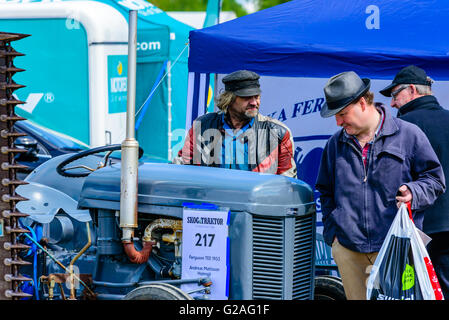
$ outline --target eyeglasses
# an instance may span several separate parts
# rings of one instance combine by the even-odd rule
[[[395,101],[396,99],[397,95],[403,90],[409,87],[409,85],[404,85],[406,86],[403,86],[394,91],[391,92],[391,96]]]

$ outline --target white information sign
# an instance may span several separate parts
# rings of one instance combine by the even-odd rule
[[[228,231],[229,215],[229,211],[207,210],[184,208],[183,213],[182,257],[182,279],[210,278],[211,282],[209,299],[214,300],[224,300],[228,299],[229,267],[228,263],[229,245]],[[190,292],[194,290],[202,288],[195,283],[193,284],[182,284],[181,289],[186,292]],[[192,297],[201,296],[205,293],[203,292],[190,293]]]

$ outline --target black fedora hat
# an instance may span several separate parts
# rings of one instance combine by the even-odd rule
[[[319,114],[324,118],[333,116],[352,103],[364,95],[370,89],[370,79],[365,78],[361,79],[354,71],[348,71],[336,75],[330,78],[324,88],[324,92],[326,100]]]
[[[391,92],[394,87],[400,84],[413,84],[426,85],[431,86],[431,80],[427,76],[426,72],[422,69],[418,67],[413,65],[409,65],[409,66],[402,68],[396,75],[391,84],[379,92],[383,95],[387,97],[391,97]]]

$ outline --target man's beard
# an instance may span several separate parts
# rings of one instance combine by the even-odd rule
[[[246,110],[244,114],[245,114],[245,116],[249,119],[251,119],[256,117],[259,111],[258,107],[257,109],[253,110]]]

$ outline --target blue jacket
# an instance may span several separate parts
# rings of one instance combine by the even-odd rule
[[[366,177],[362,159],[361,151],[352,144],[349,137],[341,130],[334,134],[327,143],[323,152],[316,184],[317,190],[321,193],[322,217],[324,228],[323,234],[326,244],[331,245],[335,235],[342,245],[351,250],[358,252],[376,252],[380,250],[386,235],[397,212],[396,201],[395,197],[400,186],[404,184],[408,186],[413,195],[412,206],[414,220],[417,227],[422,228],[423,210],[433,204],[437,197],[445,191],[445,181],[443,171],[439,161],[425,134],[415,125],[393,117],[383,107],[385,114],[385,120],[382,128],[373,143]]]

